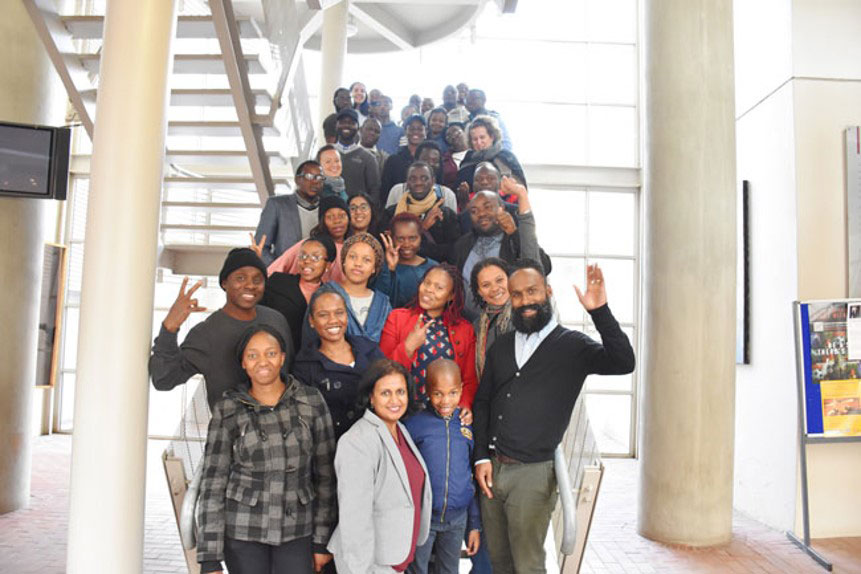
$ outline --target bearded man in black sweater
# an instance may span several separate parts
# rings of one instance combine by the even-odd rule
[[[557,495],[554,467],[554,450],[561,441],[585,379],[588,374],[625,374],[633,371],[635,364],[633,348],[608,307],[602,271],[596,264],[587,266],[587,287],[584,293],[574,286],[580,302],[590,314],[603,342],[598,343],[583,333],[566,329],[555,322],[551,301],[552,290],[539,263],[527,260],[516,263],[508,279],[514,331],[500,336],[487,353],[485,367],[474,403],[475,475],[482,493],[481,502],[482,518],[494,574],[529,574],[545,572],[544,542]]]

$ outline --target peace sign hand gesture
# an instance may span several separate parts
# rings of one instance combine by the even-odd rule
[[[586,275],[587,285],[585,295],[575,284],[574,288],[581,303],[588,312],[602,306],[607,303],[607,296],[602,271],[597,264],[587,265]]]
[[[399,260],[399,256],[398,249],[394,246],[394,242],[389,232],[385,232],[380,235],[385,251],[385,258],[389,271],[394,272],[396,269],[397,264]]]
[[[192,312],[199,312],[206,311],[206,307],[199,307],[197,298],[193,298],[194,292],[202,286],[202,280],[198,280],[186,293],[186,287],[188,283],[188,277],[185,277],[182,282],[178,297],[172,305],[168,313],[163,322],[165,329],[171,332],[177,332],[180,327]]]
[[[254,235],[253,233],[249,232],[250,242],[250,248],[256,253],[258,257],[262,258],[263,249],[266,241],[267,235],[263,234],[259,242],[255,242]]]

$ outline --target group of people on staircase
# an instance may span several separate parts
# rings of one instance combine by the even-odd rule
[[[603,342],[557,324],[553,307],[549,257],[540,249],[526,179],[501,122],[486,110],[482,91],[446,85],[440,109],[420,99],[401,130],[391,128],[391,99],[358,83],[334,93],[335,113],[324,120],[325,136],[335,140],[295,169],[295,192],[268,200],[250,246],[234,248],[227,256],[217,279],[227,301],[178,340],[178,333],[191,314],[206,311],[195,294],[204,282],[184,280],[154,342],[148,369],[155,389],[169,390],[202,373],[212,415],[204,454],[198,516],[197,556],[202,572],[277,572],[338,572],[342,574],[457,572],[464,544],[475,574],[544,572],[544,540],[556,499],[553,458],[587,374],[630,373],[635,361],[631,344],[608,308],[603,273],[597,265],[588,265],[584,288],[573,287]]]

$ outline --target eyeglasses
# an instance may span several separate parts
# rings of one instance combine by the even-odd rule
[[[324,257],[318,254],[313,254],[299,253],[298,259],[303,262],[310,261],[314,263],[320,262]]]
[[[309,181],[323,181],[326,177],[320,174],[303,173],[297,176],[305,179]]]
[[[371,101],[370,103],[369,101],[369,106],[374,107],[376,107],[382,105],[382,102],[378,101]]]
[[[350,211],[353,212],[365,212],[370,211],[370,207],[368,204],[364,203],[365,204],[353,204],[349,206]]]

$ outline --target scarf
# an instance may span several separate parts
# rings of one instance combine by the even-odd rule
[[[487,340],[488,333],[491,328],[496,332],[494,338],[511,330],[512,330],[511,319],[511,304],[509,300],[503,305],[499,306],[495,305],[487,305],[478,320],[478,327],[476,330],[476,352],[475,356],[477,377],[480,379],[485,365]]]
[[[502,151],[502,141],[493,143],[490,147],[483,150],[474,150],[465,157],[464,158],[461,164],[460,169],[478,164],[485,161],[493,162],[494,158]]]
[[[419,200],[414,199],[409,191],[403,194],[396,205],[395,211],[395,215],[404,212],[411,213],[421,218],[429,211],[438,200],[437,194],[432,189],[423,199]]]

